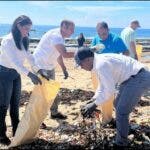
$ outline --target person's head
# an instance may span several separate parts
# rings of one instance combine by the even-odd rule
[[[85,70],[90,71],[92,70],[93,66],[94,53],[89,49],[91,48],[86,47],[83,47],[79,48],[76,52],[74,57],[75,61],[78,66],[82,66],[80,67]]]
[[[71,36],[74,32],[75,25],[72,21],[68,20],[63,20],[60,25],[61,31],[62,36],[65,38],[67,38]]]
[[[130,27],[134,30],[135,30],[140,27],[139,21],[137,20],[132,20],[130,24]]]
[[[96,27],[97,33],[102,40],[106,40],[107,39],[109,34],[109,30],[108,26],[106,22],[99,22]]]
[[[22,16],[17,17],[13,23],[11,30],[15,43],[17,47],[17,48],[21,50],[21,42],[22,42],[26,50],[28,49],[29,41],[28,37],[29,35],[29,31],[31,30],[32,22],[30,18],[24,15],[20,15]]]
[[[80,35],[80,37],[84,37],[83,34],[84,33],[80,33],[79,37]]]

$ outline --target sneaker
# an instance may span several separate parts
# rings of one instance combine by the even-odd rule
[[[58,112],[57,114],[51,114],[51,118],[54,119],[63,119],[63,120],[67,119],[67,116],[62,114],[63,113]]]
[[[46,129],[47,127],[45,123],[43,123],[40,125],[40,129]]]
[[[10,140],[7,136],[4,136],[0,137],[0,143],[4,145],[8,145],[12,142]]]

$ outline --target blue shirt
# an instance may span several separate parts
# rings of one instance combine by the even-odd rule
[[[105,49],[104,49],[101,51],[97,51],[97,53],[122,53],[126,51],[128,51],[126,46],[123,41],[120,37],[112,33],[109,33],[108,38],[106,40],[102,40],[99,36],[98,34],[95,38],[94,38],[92,42],[92,46],[95,46],[97,44],[103,44],[105,45]]]

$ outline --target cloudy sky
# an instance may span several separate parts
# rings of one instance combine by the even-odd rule
[[[74,21],[76,25],[76,26],[80,26],[95,27],[97,23],[97,22],[102,21],[102,20],[107,22],[108,23],[110,27],[123,27],[127,26],[132,19],[136,19],[140,21],[142,28],[150,28],[150,12],[149,14],[150,6],[150,2],[142,1],[88,1],[0,1],[0,24],[3,23],[7,23],[12,24],[12,23],[17,16],[24,14],[28,16],[32,19],[34,25],[59,25],[62,19],[69,19]]]

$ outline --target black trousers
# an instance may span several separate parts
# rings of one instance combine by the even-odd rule
[[[19,121],[19,104],[21,92],[21,80],[20,76],[17,72],[16,70],[8,68],[5,67],[0,65],[0,136],[4,136],[6,133],[6,124],[5,120],[8,107],[10,106],[10,112],[11,122],[13,129],[13,135],[14,135],[18,125]]]

